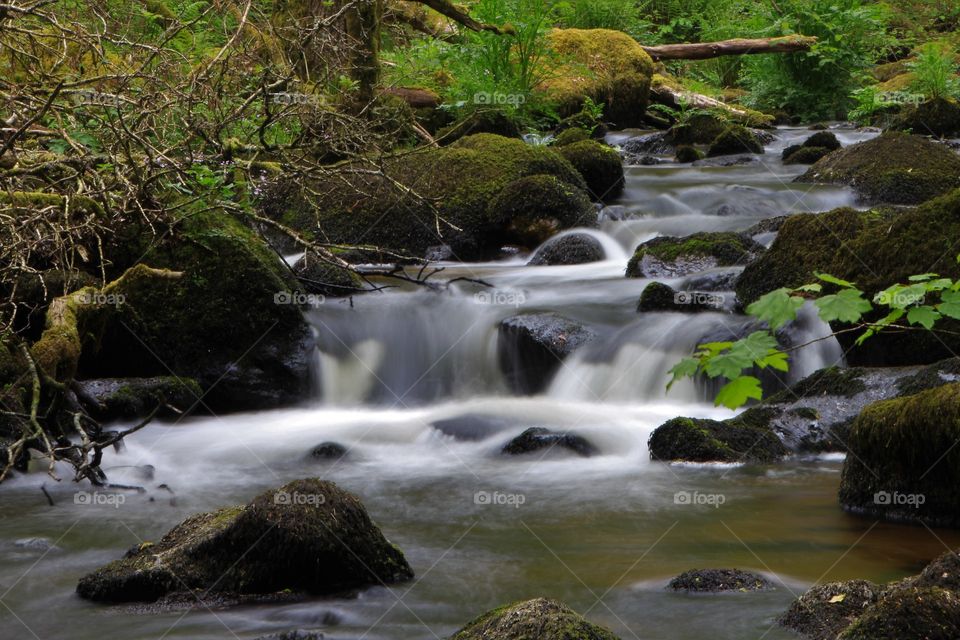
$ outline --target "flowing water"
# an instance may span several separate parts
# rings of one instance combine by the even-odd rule
[[[677,415],[723,418],[733,414],[707,403],[709,390],[688,383],[665,394],[666,370],[705,336],[736,336],[747,320],[729,313],[635,313],[636,302],[648,280],[623,278],[627,258],[637,244],[657,235],[684,235],[703,230],[742,230],[769,216],[854,204],[847,189],[791,184],[803,168],[782,166],[778,151],[810,134],[785,128],[758,163],[732,167],[628,166],[627,191],[593,235],[603,243],[606,261],[581,266],[527,267],[520,258],[487,264],[447,265],[437,279],[461,278],[442,293],[404,287],[327,304],[308,313],[318,336],[316,400],[290,409],[154,424],[129,439],[127,449],[107,459],[111,481],[147,486],[146,493],[127,492],[105,504],[77,504],[74,485],[52,482],[37,473],[4,485],[0,508],[0,639],[245,639],[293,628],[323,629],[328,639],[443,639],[476,615],[506,602],[537,596],[557,597],[627,640],[780,639],[793,637],[774,623],[793,598],[815,582],[858,577],[881,581],[906,576],[960,540],[956,533],[878,523],[845,515],[835,504],[841,461],[837,456],[792,460],[774,466],[668,465],[650,462],[645,442],[653,428]],[[72,593],[78,578],[144,540],[154,540],[188,514],[246,501],[261,491],[307,475],[328,478],[359,495],[387,536],[404,550],[418,577],[411,583],[367,590],[356,596],[227,609],[144,613],[86,603]],[[498,367],[497,324],[507,316],[538,311],[556,312],[589,325],[598,337],[567,360],[542,395],[512,397]],[[663,587],[671,577],[689,568],[737,567],[765,572],[778,586],[771,592],[702,597],[668,593]],[[601,450],[594,458],[498,456],[506,441],[531,425],[576,431]],[[827,340],[796,357],[791,380],[840,361],[841,352]],[[322,462],[308,456],[312,447],[330,440],[351,450],[343,460]],[[798,341],[822,335],[827,329],[808,312],[792,331]],[[863,139],[869,133],[845,130],[839,136],[845,145]],[[695,287],[701,276],[665,280],[678,288]],[[57,505],[49,507],[38,486],[43,482]]]

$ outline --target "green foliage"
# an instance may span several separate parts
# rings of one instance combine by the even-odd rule
[[[642,15],[644,3],[632,2],[628,0],[565,0],[556,6],[559,25],[565,28],[598,29],[596,28],[619,30],[641,40],[654,29],[654,25]]]
[[[958,66],[954,58],[955,52],[941,43],[929,43],[921,47],[915,60],[907,65],[914,74],[915,78],[911,86],[913,90],[924,95],[928,99],[936,99],[960,96],[960,80],[957,76]]]
[[[931,273],[910,276],[907,283],[892,285],[868,300],[856,284],[827,274],[817,273],[818,282],[794,289],[780,288],[762,296],[746,308],[747,314],[765,323],[767,327],[735,342],[719,342],[700,344],[692,356],[682,360],[672,368],[668,389],[679,379],[705,374],[709,378],[721,377],[729,381],[718,393],[714,403],[733,409],[743,406],[749,399],[762,399],[759,379],[745,373],[752,368],[765,369],[769,367],[785,373],[789,370],[789,351],[794,351],[806,345],[795,346],[787,351],[780,349],[775,332],[796,318],[801,307],[811,299],[822,321],[850,326],[839,331],[862,331],[855,343],[859,345],[883,330],[896,329],[901,331],[916,330],[932,331],[941,318],[960,319],[960,282]],[[824,293],[825,286],[836,292]],[[882,315],[879,320],[868,319]]]

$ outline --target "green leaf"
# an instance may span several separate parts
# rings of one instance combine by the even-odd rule
[[[828,274],[816,272],[814,275],[819,279],[825,282],[845,288],[853,289],[857,286],[853,283]]]
[[[937,310],[943,315],[955,319],[960,319],[960,292],[950,291],[941,292],[941,304],[937,305]]]
[[[822,285],[815,283],[811,283],[798,288],[794,291],[802,292],[813,293],[822,293]]]
[[[790,289],[782,288],[766,294],[746,308],[748,314],[768,323],[771,329],[775,330],[796,318],[797,312],[802,306],[804,302],[803,298],[789,295]]]
[[[761,368],[771,367],[782,372],[789,372],[789,367],[788,354],[779,350],[773,349],[761,360],[756,360],[757,365]]]
[[[910,276],[907,281],[914,282],[923,282],[929,280],[938,276],[940,274],[932,273],[928,273],[926,274],[922,274]]]
[[[845,323],[854,323],[860,320],[863,314],[873,309],[871,303],[863,298],[863,292],[855,289],[845,289],[834,295],[825,296],[815,301],[820,317],[826,322],[839,321]]]
[[[912,324],[921,324],[925,329],[930,330],[936,322],[942,316],[933,307],[927,306],[913,307],[908,311],[907,316],[908,321]]]
[[[754,357],[750,354],[743,350],[737,351],[731,350],[728,352],[711,358],[704,364],[704,370],[710,378],[715,378],[720,376],[730,379],[738,378],[744,370],[750,367],[754,364]]]
[[[685,358],[670,369],[669,373],[673,376],[667,386],[668,391],[675,382],[683,378],[696,376],[700,368],[700,360],[693,358]]]
[[[722,405],[730,409],[736,409],[744,405],[750,398],[760,400],[762,397],[762,390],[760,384],[760,380],[751,376],[742,376],[733,380],[722,387],[715,398],[715,405],[718,406]]]

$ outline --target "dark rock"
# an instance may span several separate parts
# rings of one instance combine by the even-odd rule
[[[673,144],[667,141],[665,133],[661,132],[646,134],[629,139],[622,145],[621,150],[627,164],[636,164],[635,159],[648,155],[662,155],[670,153],[674,150]]]
[[[567,450],[583,457],[589,457],[598,453],[598,449],[583,437],[572,433],[558,433],[542,427],[534,427],[526,430],[502,447],[502,453],[510,455],[521,455],[548,450],[543,452]]]
[[[626,273],[627,277],[645,277],[650,278],[675,277],[703,271],[719,266],[746,265],[765,251],[763,246],[744,236],[729,232],[700,232],[683,238],[661,236],[640,244],[628,264]]]
[[[588,621],[558,601],[541,598],[516,603],[495,609],[477,618],[453,635],[451,640],[619,640],[613,633]]]
[[[740,273],[740,269],[734,268],[729,270],[721,269],[699,274],[692,274],[685,279],[682,284],[681,289],[685,291],[714,292],[728,292],[733,291],[736,281]]]
[[[909,581],[909,586],[921,588],[938,587],[960,594],[960,554],[956,551],[948,551],[929,563],[919,575]]]
[[[817,585],[813,587],[794,602],[786,613],[781,616],[778,620],[781,625],[796,632],[809,640],[836,640],[838,634],[845,629],[858,617],[877,601],[884,589],[880,586],[864,580],[851,580]]]
[[[547,265],[553,266],[560,265],[573,265],[601,261],[606,257],[601,243],[594,237],[586,234],[569,233],[558,237],[552,238],[537,250],[528,263],[528,265],[536,266]]]
[[[561,132],[554,137],[552,143],[553,147],[560,147],[582,141],[592,139],[592,137],[588,131],[579,127],[571,127]]]
[[[714,593],[732,591],[746,592],[753,591],[771,590],[775,587],[771,582],[761,575],[737,569],[700,569],[687,571],[672,579],[667,588],[671,590],[692,593]]]
[[[695,313],[705,311],[716,311],[723,308],[723,297],[709,292],[685,290],[678,291],[667,285],[659,282],[651,282],[643,291],[639,300],[637,310],[643,312],[674,311],[688,313]]]
[[[556,147],[557,153],[570,162],[583,177],[592,196],[595,201],[607,201],[615,199],[622,193],[625,183],[623,164],[618,152],[613,148],[592,140],[585,140]]]
[[[880,600],[870,607],[850,626],[838,636],[836,640],[903,640],[910,638],[929,640],[954,640],[960,637],[960,595],[940,588],[890,589]]]
[[[707,153],[707,157],[712,157],[745,153],[764,154],[764,147],[754,132],[740,125],[734,125],[729,127],[717,136],[711,143]]]
[[[807,128],[812,131],[824,131],[828,129],[828,128],[825,124],[821,123],[816,123]]]
[[[410,579],[414,575],[401,552],[389,543],[371,520],[359,499],[332,483],[316,479],[296,480],[277,490],[266,491],[247,505],[192,516],[167,533],[159,542],[142,544],[124,557],[82,578],[76,590],[82,598],[106,602],[152,602],[171,593],[186,590],[201,590],[215,594],[269,594],[287,590],[314,593],[333,593],[378,584],[388,584]]]
[[[663,461],[715,462],[757,462],[766,463],[779,460],[789,452],[772,430],[764,424],[763,416],[756,411],[750,415],[744,414],[723,422],[705,419],[675,418],[658,427],[651,435],[648,442],[651,459]]]
[[[891,122],[890,129],[909,131],[922,136],[949,137],[960,135],[960,106],[954,101],[943,98],[938,98],[905,109]]]
[[[484,440],[513,426],[511,422],[502,418],[481,414],[466,414],[452,418],[434,421],[431,426],[443,434],[462,441],[479,441]]]
[[[575,350],[595,337],[594,331],[577,322],[553,313],[514,316],[504,320],[499,324],[498,345],[498,359],[510,389],[517,393],[532,394],[544,390],[563,359]]]
[[[808,164],[812,165],[832,151],[823,147],[810,147],[802,146],[793,153],[784,159],[784,164],[788,165],[797,164]]]
[[[834,133],[827,131],[821,131],[807,138],[801,146],[805,148],[824,148],[833,151],[840,149],[842,146],[839,140]]]
[[[325,636],[322,632],[316,632],[298,629],[260,637],[256,640],[324,640]]]
[[[779,216],[762,220],[742,232],[742,235],[753,238],[755,236],[779,232],[782,225],[791,216]]]
[[[163,417],[179,416],[196,407],[204,395],[200,387],[193,379],[170,377],[134,378],[115,378],[78,381],[74,386],[78,398],[91,415],[100,421],[111,421],[121,419],[131,419],[148,415],[159,406],[158,416]]]
[[[336,442],[325,442],[318,445],[311,450],[310,455],[313,459],[320,460],[340,460],[349,454],[348,448]]]
[[[490,215],[496,226],[504,230],[502,238],[504,244],[516,243],[526,246],[537,246],[561,230],[570,226],[596,226],[596,210],[585,193],[581,189],[568,185],[552,175],[535,175],[519,179],[507,186],[489,202]]]
[[[687,117],[682,124],[678,124],[672,127],[667,135],[667,140],[676,145],[692,145],[699,144],[706,145],[710,144],[730,128],[730,123],[726,118],[710,113],[701,113]]]
[[[864,201],[869,203],[918,204],[960,187],[960,157],[946,148],[919,136],[888,132],[874,139],[847,147],[820,160],[794,181],[801,182],[851,185]]]
[[[675,161],[679,163],[691,163],[696,161],[702,159],[703,155],[701,152],[691,145],[682,145],[677,147]]]

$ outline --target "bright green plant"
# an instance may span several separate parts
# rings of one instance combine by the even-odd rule
[[[960,93],[960,80],[957,76],[958,66],[955,60],[956,52],[941,43],[929,43],[921,47],[915,60],[908,63],[908,67],[914,74],[915,78],[910,88],[930,99],[957,97]]]
[[[620,30],[638,39],[647,39],[654,29],[654,25],[642,15],[650,2],[634,2],[627,0],[565,0],[556,6],[560,26],[566,28],[594,29],[599,28]]]
[[[781,349],[775,335],[776,331],[796,318],[799,310],[807,300],[812,300],[822,321],[850,325],[827,338],[840,333],[860,332],[855,344],[859,345],[882,331],[893,329],[904,331],[916,330],[931,331],[941,318],[960,319],[960,282],[931,273],[911,276],[907,284],[896,284],[876,294],[871,301],[854,283],[825,274],[817,273],[819,282],[794,289],[782,288],[766,294],[746,308],[747,314],[766,323],[767,327],[737,341],[700,344],[692,356],[682,360],[671,369],[672,378],[668,385],[668,389],[679,379],[701,375],[728,380],[715,397],[715,403],[733,409],[739,408],[752,399],[762,400],[761,380],[745,372],[754,368],[765,369],[769,367],[782,372],[789,371],[789,353],[808,345],[798,345],[787,350]],[[830,286],[835,293],[826,294],[822,282]],[[866,319],[883,315],[878,321]]]

